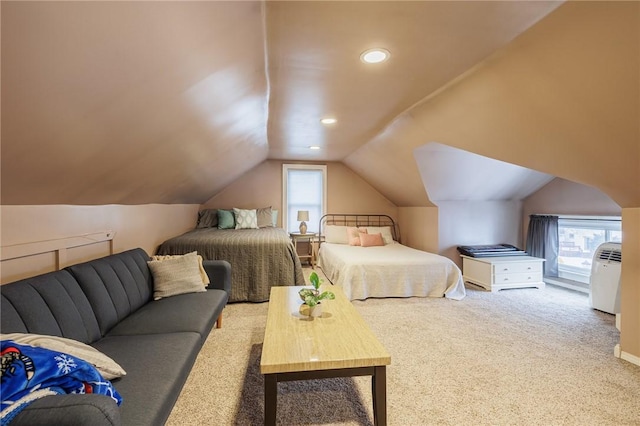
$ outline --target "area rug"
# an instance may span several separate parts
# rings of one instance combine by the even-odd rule
[[[640,425],[640,367],[614,357],[613,349],[619,338],[614,316],[591,309],[586,295],[550,286],[544,289],[517,289],[490,293],[469,285],[466,298],[460,301],[437,298],[378,299],[354,302],[355,306],[390,353],[392,362],[387,371],[388,425]],[[263,379],[258,369],[268,304],[237,303],[225,307],[223,327],[212,331],[172,412],[168,424],[254,425],[263,424]],[[278,385],[278,425],[372,425],[371,381],[369,376],[282,383]]]

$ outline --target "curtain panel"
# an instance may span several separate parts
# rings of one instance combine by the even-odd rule
[[[527,234],[526,247],[527,253],[532,256],[545,259],[544,266],[544,276],[558,277],[558,254],[559,248],[558,225],[558,216],[546,215],[531,215]]]

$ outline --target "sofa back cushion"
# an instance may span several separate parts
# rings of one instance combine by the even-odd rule
[[[153,291],[152,278],[146,262],[151,259],[143,249],[134,249],[117,254],[64,268],[74,276],[87,297],[96,316],[101,334],[104,335],[119,322],[151,300]]]
[[[0,328],[3,333],[31,333],[65,337],[89,344],[100,339],[101,335],[97,319],[87,298],[78,283],[68,271],[63,270],[37,276],[0,286],[1,300],[1,311]]]

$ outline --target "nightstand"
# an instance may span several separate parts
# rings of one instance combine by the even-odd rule
[[[304,259],[308,259],[309,263],[314,270],[315,267],[315,252],[313,248],[313,241],[316,236],[316,233],[310,232],[303,234],[296,232],[290,232],[289,234],[294,244],[295,249],[301,261]],[[307,254],[299,254],[297,248],[298,242],[307,242]]]

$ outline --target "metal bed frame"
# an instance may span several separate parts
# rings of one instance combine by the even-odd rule
[[[391,217],[387,215],[369,214],[326,214],[319,220],[318,235],[318,241],[320,245],[323,241],[323,227],[326,225],[332,225],[358,227],[377,226],[375,227],[389,226],[391,229],[392,235],[395,241],[400,242],[400,236],[399,227]]]

